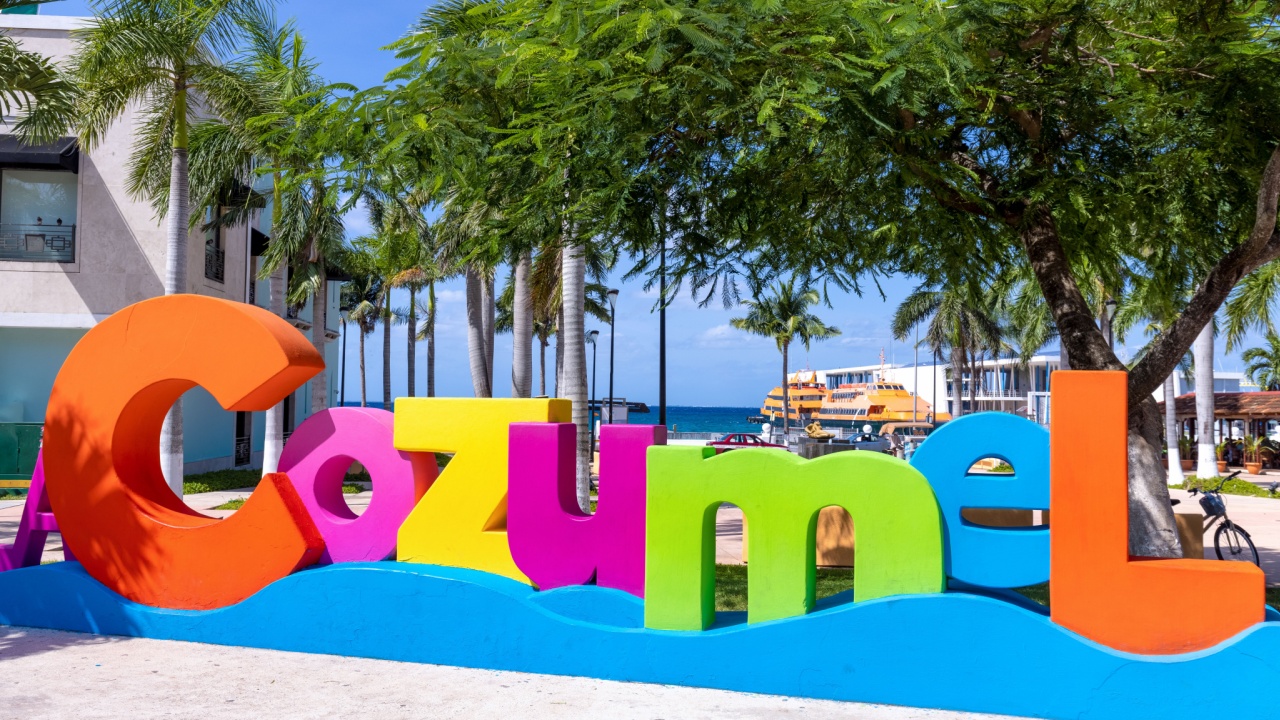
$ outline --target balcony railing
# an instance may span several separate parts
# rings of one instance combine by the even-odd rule
[[[71,263],[75,262],[76,246],[76,225],[24,225],[6,224],[0,226],[0,260],[13,261]]]
[[[225,251],[214,247],[206,246],[205,267],[205,277],[210,280],[220,283],[225,283]]]

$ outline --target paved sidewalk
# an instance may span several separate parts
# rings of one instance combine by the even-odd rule
[[[186,718],[244,720],[248,718],[412,718],[496,720],[555,718],[590,718],[594,720],[763,719],[794,717],[809,720],[994,720],[994,716],[799,699],[667,686],[627,683],[247,649],[164,641],[112,638],[0,627],[0,683],[4,716],[27,719]]]

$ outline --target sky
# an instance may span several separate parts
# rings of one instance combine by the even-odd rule
[[[759,407],[766,393],[779,384],[782,371],[780,354],[772,341],[733,329],[728,321],[745,314],[742,308],[725,309],[718,301],[704,309],[685,294],[668,309],[668,404],[679,406]],[[281,0],[279,17],[295,20],[327,81],[349,83],[363,88],[378,85],[397,64],[394,54],[381,49],[403,35],[430,3],[426,0]],[[907,278],[892,277],[866,287],[862,296],[832,291],[830,308],[820,307],[815,312],[826,322],[842,330],[840,337],[813,345],[809,352],[798,346],[791,351],[791,369],[823,369],[879,364],[882,351],[886,362],[911,363],[911,344],[892,341],[889,326],[894,307],[912,291],[915,282]],[[615,396],[656,405],[658,398],[658,317],[654,309],[656,291],[646,292],[639,281],[625,283],[620,279],[633,265],[624,258],[610,284],[620,290],[616,321],[614,378]],[[436,368],[437,395],[470,397],[473,393],[467,361],[465,307],[462,284],[459,280],[440,286]],[[407,395],[406,325],[392,328],[392,392],[397,397]],[[370,401],[381,401],[382,339],[380,330],[366,338],[367,387]],[[511,393],[511,335],[498,337],[495,349],[495,396]],[[609,327],[588,318],[587,330],[599,329],[597,397],[606,397],[609,378]],[[346,345],[345,401],[359,401],[358,338],[353,333]],[[42,14],[89,16],[88,0],[65,0],[41,7]],[[1238,354],[1227,355],[1220,339],[1215,363],[1218,370],[1238,371],[1243,367]],[[356,238],[370,228],[362,211],[347,217],[348,235]],[[425,394],[425,346],[418,346],[418,394]],[[554,392],[554,345],[548,349],[547,393]],[[1129,348],[1117,348],[1123,360],[1135,354],[1143,341],[1132,337]],[[534,390],[538,389],[538,347],[535,339]],[[408,306],[407,292],[393,301],[394,306]]]

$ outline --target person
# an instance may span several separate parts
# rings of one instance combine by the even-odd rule
[[[908,462],[910,462],[916,450],[917,442],[913,439],[906,443],[903,453],[903,459]]]
[[[39,216],[38,216],[36,221],[36,225],[38,226],[42,226],[43,224],[43,218]]]

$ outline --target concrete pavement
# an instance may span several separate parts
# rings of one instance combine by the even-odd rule
[[[992,716],[746,694],[721,691],[504,672],[150,640],[114,638],[0,627],[0,661],[3,716],[28,719],[183,718],[243,720],[247,718],[325,718],[348,717],[464,719],[485,720],[583,718],[610,720],[697,718],[707,720],[794,717],[809,720],[997,720]]]

